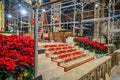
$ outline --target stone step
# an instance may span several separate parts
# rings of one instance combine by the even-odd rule
[[[47,54],[47,56],[52,58],[52,60],[58,59],[60,55],[63,55],[61,54],[66,55],[70,55],[68,54],[74,55],[75,52],[79,52],[80,54],[82,53],[78,50],[75,51],[63,53],[56,55],[58,54],[54,55],[56,54]]]
[[[88,56],[85,54],[78,54],[74,55],[70,55],[69,57],[60,58],[55,56],[57,58],[52,58],[52,61],[57,62],[58,62],[58,65],[61,63],[69,62],[76,59],[86,57],[84,56]]]
[[[76,67],[88,62],[94,59],[94,57],[92,56],[87,56],[85,57],[76,59],[66,63],[60,63],[59,66],[63,67],[65,72],[66,72]]]

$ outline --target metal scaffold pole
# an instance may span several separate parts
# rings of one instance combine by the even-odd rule
[[[80,32],[80,36],[83,36],[83,28],[82,30],[83,25],[82,20],[83,22],[83,15],[84,7],[84,3],[82,2],[81,6],[82,10],[81,15],[81,27]]]
[[[76,23],[75,25],[76,19],[76,0],[74,0],[74,18],[73,31],[73,35],[75,35],[75,29]]]
[[[53,28],[53,17],[52,13],[53,15],[52,10],[53,10],[51,5],[51,21],[50,30],[51,28],[50,37],[50,41],[52,41],[52,33],[53,31],[52,32]]]
[[[35,20],[34,29],[34,39],[35,43],[34,41],[34,46],[35,60],[35,75],[34,73],[35,79],[37,78],[38,70],[38,27],[37,23],[38,19],[38,9],[34,9],[34,16]]]
[[[111,0],[109,0],[108,11],[109,15],[108,13],[108,45],[110,42],[109,43],[110,38],[110,29],[111,23],[110,19],[111,15]]]

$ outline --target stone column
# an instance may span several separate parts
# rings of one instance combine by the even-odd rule
[[[96,21],[96,18],[97,20],[100,16],[100,7],[96,7],[98,8],[94,7],[94,20],[95,18],[94,23],[94,35],[93,33],[94,40],[98,40],[97,39],[99,36],[99,31],[100,21]],[[99,3],[99,0],[97,0],[95,1]],[[95,2],[95,4],[96,4],[96,3]]]
[[[99,28],[100,30],[100,34],[99,32],[100,36],[100,42],[102,43],[106,43],[106,38],[104,38],[108,35],[106,35],[107,29],[107,25],[108,27],[107,22],[107,18],[106,20],[102,20],[101,19]],[[100,17],[103,18],[107,17],[105,13],[105,8],[107,8],[106,3],[106,1],[104,0],[100,3],[102,4],[100,13]]]
[[[96,0],[96,2],[100,5],[98,7],[94,7],[94,20],[95,18],[94,23],[94,29],[93,40],[104,43],[104,39],[100,39],[103,38],[102,33],[103,32],[101,32],[103,28],[101,27],[104,26],[105,27],[104,23],[105,24],[104,22],[106,22],[101,19],[105,17],[104,14],[105,16],[104,11],[104,7],[105,1],[100,2],[100,0]],[[96,4],[96,3],[95,2],[95,4]],[[106,27],[107,27],[107,26],[106,25]]]

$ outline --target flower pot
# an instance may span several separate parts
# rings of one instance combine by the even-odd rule
[[[4,79],[7,80],[9,80],[9,78]]]
[[[26,77],[28,75],[25,71],[23,75]]]
[[[13,79],[12,75],[11,77],[4,79],[7,80],[13,80]]]
[[[81,49],[77,46],[75,46],[75,48],[80,50]]]
[[[80,51],[83,52],[85,51],[84,48],[80,48]]]
[[[74,37],[68,37],[67,39],[66,37],[66,42],[69,43],[73,43],[74,41],[73,42]]]
[[[23,80],[23,74],[19,74],[19,80]]]

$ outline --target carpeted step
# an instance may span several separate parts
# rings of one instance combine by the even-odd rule
[[[42,45],[42,47],[47,48],[54,47],[52,48],[57,47],[64,47],[69,45],[67,44],[62,43],[60,44],[50,44]]]
[[[86,54],[75,54],[77,55],[72,55],[61,58],[60,59],[57,55],[57,57],[54,55],[52,55],[56,57],[52,58],[52,61],[57,62],[58,66],[60,63],[65,63],[71,61],[75,59],[81,58],[86,56]]]
[[[51,54],[47,53],[49,54],[49,58],[50,56],[52,60],[59,59],[59,58],[62,59],[66,58],[67,57],[71,57],[71,59],[73,59],[77,57],[77,55],[82,56],[83,55],[84,56],[86,54],[81,54],[81,52],[79,51],[71,51],[73,52],[68,52],[64,53],[66,52],[60,54],[54,55],[55,54]],[[78,58],[79,58],[79,57],[78,56]],[[66,60],[67,59],[65,59],[65,60]]]
[[[43,48],[47,49],[46,50],[46,52],[45,52],[47,57],[52,60],[49,61],[57,62],[56,63],[57,65],[63,67],[65,72],[78,66],[85,63],[90,61],[94,59],[94,56],[92,55],[88,55],[89,53],[89,51],[87,51],[81,48],[77,48],[69,45],[67,44],[61,43],[63,44],[52,44],[46,45],[48,44],[44,45],[43,44]]]
[[[45,51],[47,57],[49,57],[53,55],[55,55],[53,54],[60,56],[58,55],[70,54],[70,53],[75,54],[73,53],[77,54],[78,52],[78,54],[82,52],[79,50],[75,50],[73,47],[73,51],[69,52],[68,53],[66,49],[60,50],[49,51]],[[69,48],[68,50],[70,50]],[[56,57],[57,57],[57,56],[56,55]]]
[[[65,72],[66,72],[76,67],[88,62],[94,59],[94,57],[92,56],[87,56],[85,57],[76,59],[66,63],[60,63],[59,66],[63,67]]]

